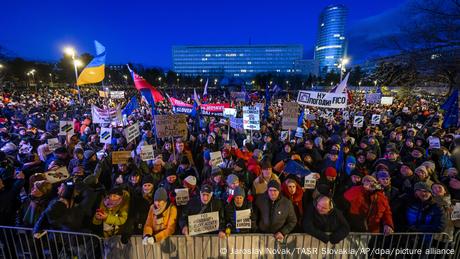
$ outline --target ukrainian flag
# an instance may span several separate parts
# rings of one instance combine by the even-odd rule
[[[97,54],[95,58],[86,66],[80,74],[77,81],[77,85],[91,84],[100,82],[104,79],[105,75],[105,61],[106,55],[105,48],[102,44],[95,40],[96,55]]]

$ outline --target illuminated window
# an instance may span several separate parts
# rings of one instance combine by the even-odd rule
[[[325,56],[326,59],[333,59],[335,57],[333,56]]]
[[[340,34],[334,34],[333,37],[340,37]]]

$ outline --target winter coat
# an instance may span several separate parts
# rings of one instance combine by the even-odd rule
[[[303,207],[302,200],[304,192],[301,186],[296,182],[296,191],[292,196],[289,192],[289,191],[285,181],[282,185],[281,188],[282,194],[291,201],[294,206],[294,208],[297,218],[297,219],[299,227],[302,221],[303,211]]]
[[[340,210],[336,208],[332,208],[329,214],[325,215],[322,215],[318,213],[313,203],[310,203],[307,207],[304,213],[303,226],[304,232],[316,238],[325,243],[330,242],[333,244],[337,244],[342,240],[348,235],[350,231],[350,227],[348,223]]]
[[[232,201],[225,206],[225,219],[226,227],[231,229],[232,234],[233,233],[250,233],[255,231],[257,227],[256,215],[253,209],[252,203],[247,200],[245,200],[243,204],[240,208],[237,208],[234,202]],[[236,211],[243,210],[248,210],[246,209],[251,209],[251,228],[236,228]]]
[[[212,197],[208,204],[202,204],[200,196],[198,196],[191,200],[184,209],[181,217],[179,221],[179,226],[181,230],[186,226],[188,226],[188,216],[193,215],[204,214],[202,213],[218,212],[219,216],[219,230],[225,230],[225,225],[224,208],[221,201],[216,199]]]
[[[121,228],[125,223],[128,217],[129,203],[129,194],[127,191],[123,191],[123,196],[122,201],[119,205],[112,208],[108,208],[105,204],[103,199],[100,204],[99,209],[103,210],[108,216],[104,221],[98,220],[94,215],[93,220],[93,224],[98,225],[102,224],[103,228],[103,237],[110,237],[119,234]]]
[[[380,191],[370,193],[365,190],[363,186],[355,186],[344,192],[344,197],[350,204],[348,214],[351,230],[357,232],[363,232],[380,233],[384,224],[394,228],[391,209],[387,197]]]
[[[440,205],[432,198],[427,201],[423,202],[418,199],[414,197],[409,202],[406,207],[406,221],[407,231],[414,232],[437,233],[443,232],[446,226],[446,219],[444,211]]]
[[[155,206],[152,204],[148,213],[148,216],[145,222],[143,234],[146,235],[150,235],[154,236],[155,240],[158,242],[168,237],[169,236],[173,235],[176,229],[177,218],[178,216],[177,212],[177,208],[169,202],[163,212],[162,211],[159,215],[155,215]]]
[[[289,234],[295,227],[297,223],[297,218],[295,212],[294,207],[290,201],[285,197],[280,194],[277,200],[273,201],[270,199],[267,192],[256,197],[255,206],[257,208],[258,228],[262,233],[275,233],[280,232],[284,235]]]

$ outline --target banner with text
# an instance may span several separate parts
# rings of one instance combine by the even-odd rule
[[[154,117],[157,137],[161,138],[168,137],[182,137],[186,138],[188,133],[187,128],[187,116],[182,114],[175,115],[155,115]]]
[[[323,92],[307,91],[301,90],[298,94],[297,103],[302,105],[318,107],[329,108],[347,108],[347,93],[335,93]]]
[[[106,123],[111,123],[112,121],[116,122],[114,121],[122,122],[122,118],[120,106],[116,108],[102,109],[94,105],[93,104],[91,108],[92,118],[92,122],[101,124]]]
[[[260,111],[259,107],[253,106],[244,106],[243,109],[243,127],[244,129],[253,130],[260,130]]]

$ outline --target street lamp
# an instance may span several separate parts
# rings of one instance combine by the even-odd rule
[[[0,64],[0,69],[2,69],[4,67],[3,64]]]
[[[273,81],[270,81],[269,84],[272,85]]]
[[[215,80],[214,78],[214,84],[216,85],[218,81],[217,77]]]
[[[374,83],[375,87],[377,84],[377,80],[375,80]]]
[[[339,64],[340,72],[340,81],[342,81],[343,75],[343,74],[346,70],[345,66],[349,63],[350,59],[346,57],[341,59],[341,63]]]
[[[75,49],[72,47],[65,47],[63,51],[64,51],[64,53],[70,56],[71,56],[74,66],[75,78],[75,84],[77,87],[78,92],[79,96],[79,100],[81,101],[80,90],[78,84],[77,86],[78,76],[78,72],[77,67],[82,65],[81,61],[75,59],[76,53]]]

